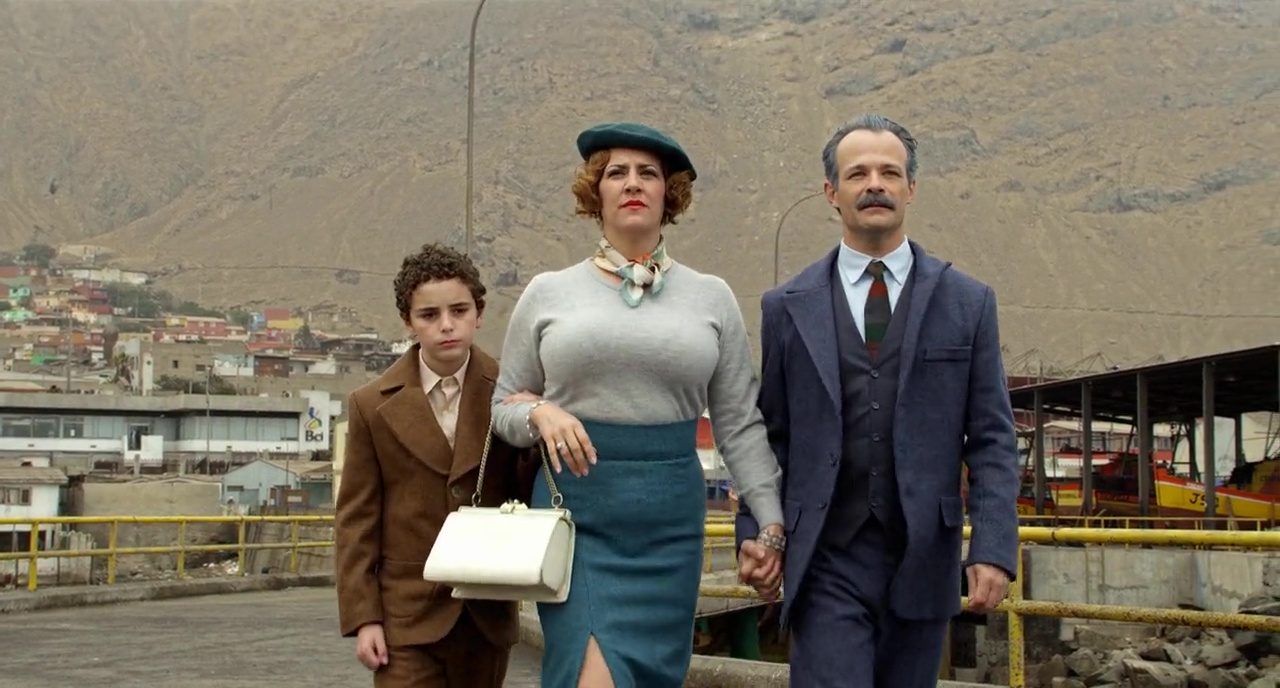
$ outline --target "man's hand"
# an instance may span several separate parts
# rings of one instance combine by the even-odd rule
[[[382,625],[378,623],[370,623],[359,628],[356,643],[356,657],[365,667],[372,671],[388,664],[388,655],[384,631]]]
[[[976,563],[966,567],[968,590],[968,610],[975,613],[989,613],[1005,599],[1009,583],[1009,577],[1002,569],[988,564]]]
[[[755,540],[747,540],[742,543],[739,553],[739,581],[753,587],[764,600],[771,602],[776,601],[782,582],[782,568],[783,560],[782,553],[768,547]],[[762,530],[779,536],[783,533],[780,525],[774,524]]]

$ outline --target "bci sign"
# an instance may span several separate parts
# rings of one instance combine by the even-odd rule
[[[309,406],[307,413],[307,420],[304,422],[303,433],[305,441],[309,443],[322,443],[326,442],[325,424],[314,406]]]

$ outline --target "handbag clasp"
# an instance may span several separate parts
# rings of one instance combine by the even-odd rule
[[[499,508],[501,513],[505,513],[509,514],[519,510],[527,510],[527,506],[517,500],[511,500],[506,502]]]

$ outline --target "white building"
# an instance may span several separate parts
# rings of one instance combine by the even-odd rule
[[[333,466],[332,462],[306,461],[288,461],[260,459],[228,471],[222,478],[222,500],[224,504],[229,502],[251,508],[266,506],[282,507],[286,505],[304,508],[308,507],[329,506],[333,504]]]
[[[142,464],[163,462],[167,458],[184,460],[233,455],[305,455],[331,449],[330,429],[333,418],[341,413],[341,404],[326,391],[306,390],[289,397],[210,395],[133,396],[36,393],[0,393],[0,456],[33,455],[62,458],[83,457],[96,461],[113,460]]]
[[[60,515],[61,490],[68,482],[68,477],[61,469],[44,466],[21,465],[17,466],[0,466],[0,518],[15,518],[32,519]],[[29,549],[30,525],[18,525],[0,526],[0,547],[5,551],[23,551]],[[57,526],[45,524],[39,530],[47,538],[52,538]],[[42,549],[52,549],[51,542],[42,544]]]

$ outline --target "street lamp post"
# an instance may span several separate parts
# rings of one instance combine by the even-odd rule
[[[479,0],[474,13],[470,29],[467,95],[466,144],[465,239],[464,252],[469,256],[472,243],[473,231],[473,175],[474,115],[475,65],[475,49],[477,28],[481,13],[485,5],[485,0]]]
[[[795,208],[808,199],[824,194],[824,191],[820,190],[811,193],[797,200],[784,212],[779,220],[775,233],[774,265],[773,274],[773,284],[776,288],[779,282],[780,268],[780,241],[784,224],[787,217]]]

